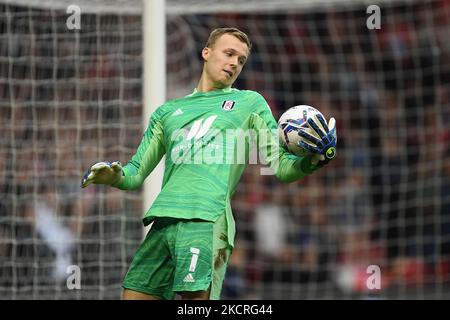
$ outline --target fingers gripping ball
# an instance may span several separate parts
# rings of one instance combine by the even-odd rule
[[[335,119],[333,118],[330,119],[329,124],[326,124],[325,120],[321,114],[315,115],[307,120],[308,126],[313,130],[309,132],[305,130],[300,130],[299,134],[303,139],[299,141],[299,145],[313,153],[325,155],[325,159],[331,160],[335,158],[336,154],[336,136]],[[312,144],[308,142],[313,142]]]
[[[292,153],[298,156],[305,157],[310,156],[313,164],[319,163],[324,164],[328,162],[336,157],[336,144],[337,140],[336,131],[336,122],[334,118],[330,118],[328,125],[320,111],[311,106],[304,105],[300,105],[288,109],[279,119],[278,126],[280,142]]]

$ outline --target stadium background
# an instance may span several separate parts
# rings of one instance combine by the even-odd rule
[[[232,0],[228,12],[184,12],[179,2],[168,1],[167,30],[167,96],[171,98],[191,93],[201,72],[200,51],[211,29],[222,26],[236,26],[248,33],[254,44],[252,55],[236,84],[237,88],[256,90],[268,100],[276,119],[290,106],[307,103],[338,120],[338,158],[325,169],[299,182],[284,185],[271,176],[261,176],[257,164],[247,167],[232,203],[238,230],[235,249],[224,286],[223,299],[367,299],[444,299],[450,297],[450,85],[450,0],[381,2],[381,30],[369,30],[366,26],[368,1],[324,1],[319,5],[282,1],[276,10],[261,10],[257,2],[247,1],[244,11]],[[98,186],[81,191],[79,184],[83,171],[98,160],[128,160],[142,137],[142,17],[135,1],[120,1],[106,11],[86,12],[82,4],[81,30],[67,30],[65,9],[38,5],[46,1],[4,1],[0,2],[0,299],[119,299],[122,280],[134,252],[141,240],[142,192],[124,192]],[[378,265],[381,269],[381,290],[369,290],[366,286],[368,265]],[[78,265],[81,271],[81,290],[67,290],[67,265]]]

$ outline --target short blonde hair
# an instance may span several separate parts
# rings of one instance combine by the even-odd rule
[[[252,45],[252,44],[249,38],[245,33],[238,29],[233,27],[228,27],[224,28],[218,28],[213,30],[210,34],[206,44],[205,47],[212,48],[217,40],[218,39],[223,35],[225,34],[229,34],[234,36],[242,42],[246,44],[248,48],[249,53],[250,53]]]

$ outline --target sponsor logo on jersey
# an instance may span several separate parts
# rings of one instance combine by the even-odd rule
[[[229,111],[233,109],[235,104],[235,101],[234,101],[226,100],[228,101],[224,101],[222,105],[222,109],[226,111]]]
[[[193,138],[195,138],[195,140],[199,139],[205,135],[210,128],[212,124],[217,117],[218,116],[214,115],[209,117],[206,120],[200,119],[194,122],[188,134],[186,139],[189,140]]]

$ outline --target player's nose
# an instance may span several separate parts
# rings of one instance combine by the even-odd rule
[[[238,57],[231,57],[231,59],[229,63],[231,67],[236,68],[238,64]]]

